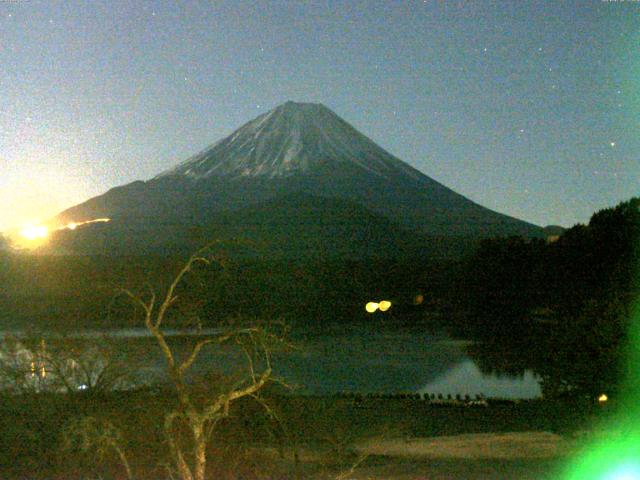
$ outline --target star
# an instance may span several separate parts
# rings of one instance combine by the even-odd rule
[[[616,146],[616,142],[612,141],[611,143],[610,141],[610,145],[612,148]]]

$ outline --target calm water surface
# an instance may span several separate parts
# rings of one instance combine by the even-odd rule
[[[370,326],[339,326],[298,330],[291,337],[298,348],[290,352],[274,355],[274,372],[299,393],[308,394],[332,394],[342,392],[377,393],[396,393],[413,392],[449,395],[471,395],[482,394],[488,397],[519,398],[534,398],[540,396],[540,389],[533,372],[527,371],[520,377],[510,378],[483,374],[464,350],[469,342],[453,341],[445,336],[428,333],[416,328],[411,329],[385,328]],[[144,329],[122,329],[109,332],[85,332],[73,336],[80,339],[107,337],[112,339],[133,364],[144,366],[150,377],[163,378],[164,362],[159,349]],[[228,373],[244,367],[243,358],[232,348],[204,348],[193,368],[199,375],[218,371]],[[169,338],[180,354],[186,352],[187,339],[177,331],[172,331]]]
[[[488,397],[517,398],[538,398],[541,394],[537,380],[531,371],[527,371],[520,377],[511,378],[483,374],[465,351],[469,342],[453,341],[445,336],[419,331],[388,331],[377,329],[347,328],[337,328],[317,334],[308,335],[303,341],[303,351],[289,355],[276,364],[283,376],[299,383],[310,393],[334,393],[344,391],[368,393],[388,393],[409,392],[471,395],[482,394]]]

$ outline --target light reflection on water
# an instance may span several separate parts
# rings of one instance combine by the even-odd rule
[[[470,342],[453,341],[447,337],[417,330],[403,331],[375,331],[371,329],[341,329],[312,336],[304,341],[301,353],[290,355],[280,362],[281,374],[286,378],[294,379],[306,387],[308,393],[333,393],[346,391],[364,393],[392,393],[411,392],[475,396],[481,393],[487,397],[515,398],[534,398],[542,395],[537,380],[531,371],[526,371],[521,377],[501,377],[482,373],[465,351]]]
[[[482,394],[489,398],[518,398],[523,399],[541,397],[541,390],[535,375],[530,371],[525,371],[521,377],[511,377],[492,375],[484,375],[472,360],[467,359],[430,383],[419,389],[419,393],[453,395],[469,395],[473,397],[477,394]]]

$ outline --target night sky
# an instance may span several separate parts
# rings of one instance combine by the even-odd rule
[[[0,0],[0,230],[47,218],[61,210],[119,184],[151,177],[233,131],[247,121],[287,100],[322,102],[384,148],[421,171],[480,204],[540,225],[587,222],[591,213],[640,193],[640,2],[588,0],[572,1],[328,1],[322,2],[200,1],[65,1]]]

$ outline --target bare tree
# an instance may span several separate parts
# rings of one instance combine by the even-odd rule
[[[71,452],[78,451],[84,453],[88,453],[102,461],[106,459],[111,455],[115,455],[125,470],[128,480],[132,480],[133,477],[131,468],[123,447],[122,437],[119,429],[107,419],[90,416],[78,417],[67,423],[63,432],[63,445],[64,449]]]
[[[41,391],[45,388],[46,382],[46,369],[37,350],[35,351],[29,348],[21,338],[13,335],[6,335],[1,339],[0,350],[0,390],[7,393],[21,394],[28,393],[36,393]]]
[[[207,248],[193,254],[159,298],[152,289],[147,296],[137,295],[128,290],[123,291],[143,313],[144,324],[160,348],[171,384],[177,396],[177,407],[166,414],[164,420],[164,430],[169,447],[172,462],[180,480],[204,480],[207,463],[207,448],[217,425],[229,415],[231,404],[245,397],[259,399],[258,394],[273,378],[271,361],[273,347],[283,344],[285,331],[274,332],[272,328],[257,324],[245,325],[234,321],[210,334],[189,337],[186,353],[181,353],[169,343],[166,327],[168,312],[177,303],[179,286],[198,264],[209,265],[215,262],[222,267],[221,260],[206,255]],[[228,384],[221,382],[215,392],[208,391],[203,394],[194,383],[190,381],[189,375],[203,349],[223,346],[230,344],[238,348],[246,361],[243,373],[236,381]]]
[[[114,342],[101,336],[94,338],[73,338],[56,335],[29,334],[4,336],[0,341],[0,390],[12,393],[33,393],[48,392],[69,393],[82,390],[103,392],[126,388],[139,383],[135,366],[123,355],[118,350]]]

